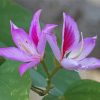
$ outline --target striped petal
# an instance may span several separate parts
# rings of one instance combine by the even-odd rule
[[[19,68],[19,72],[21,76],[29,69],[33,67],[33,68],[37,66],[37,64],[41,61],[38,59],[33,59],[33,61],[29,63],[22,64]]]
[[[68,14],[67,16],[64,12],[63,16],[64,18],[63,28],[62,37],[62,57],[67,53],[68,53],[73,46],[79,42],[79,36],[80,38],[78,28],[76,22],[72,19],[74,18],[71,18]]]
[[[77,51],[78,53],[82,43],[81,42],[77,45],[75,49],[73,49],[69,56],[69,58],[73,58],[77,60],[81,60],[88,56],[92,51],[94,49],[96,42],[96,36],[94,37],[85,38],[83,41],[83,49],[81,51],[80,55],[75,58],[75,56],[77,53]]]
[[[34,42],[37,47],[39,39],[39,38],[41,34],[40,23],[39,24],[39,19],[41,12],[41,10],[38,10],[33,17],[30,28],[29,33],[30,36]]]
[[[37,55],[36,47],[35,46],[31,39],[26,32],[22,29],[17,27],[11,22],[11,32],[13,39],[13,40],[17,46],[18,47],[25,52],[31,55]]]
[[[17,48],[13,47],[10,47],[6,48],[0,48],[0,56],[5,57],[10,59],[19,61],[24,62],[28,62],[32,60],[32,57],[27,55],[23,52]]]

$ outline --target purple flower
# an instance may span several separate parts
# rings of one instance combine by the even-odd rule
[[[25,74],[23,73],[25,72],[30,68],[37,66],[43,58],[45,49],[46,41],[46,34],[42,31],[41,31],[40,27],[39,18],[41,11],[42,10],[38,10],[33,17],[30,28],[29,32],[29,36],[24,30],[25,29],[19,28],[11,22],[10,21],[11,27],[11,33],[13,40],[15,43],[17,47],[18,48],[14,47],[0,48],[0,56],[2,56],[10,59],[20,61],[25,63],[23,64],[19,67],[20,76],[21,75]],[[46,30],[50,29],[49,28],[49,26],[48,26]]]
[[[76,22],[68,15],[65,14],[65,13],[63,14],[64,20],[62,34],[62,42],[61,53],[60,50],[58,47],[55,34],[52,33],[52,32],[46,35],[47,40],[56,58],[59,62],[63,68],[70,70],[74,70],[87,69],[94,69],[100,67],[100,60],[93,57],[89,58],[86,58],[91,52],[95,46],[96,42],[96,38],[98,37],[94,36],[96,37],[90,37],[83,39],[82,33],[81,36],[82,40],[80,41],[79,42],[80,38],[79,32]]]

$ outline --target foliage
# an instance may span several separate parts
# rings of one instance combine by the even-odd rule
[[[0,58],[0,66],[1,64],[0,69],[0,100],[28,100],[29,96],[29,92],[31,83],[31,80],[29,76],[29,72],[27,73],[22,77],[21,78],[18,72],[19,63],[17,62],[12,61],[8,60],[5,61],[1,56]],[[22,7],[14,3],[10,0],[0,0],[0,14],[1,12],[0,17],[0,47],[6,47],[7,45],[9,46],[13,45],[12,38],[11,40],[10,27],[10,20],[14,21],[18,26],[24,26],[26,29],[28,26],[29,20],[31,16],[31,14],[26,10]],[[26,22],[27,24],[24,23]]]

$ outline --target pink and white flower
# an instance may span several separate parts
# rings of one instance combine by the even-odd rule
[[[63,68],[70,70],[74,70],[89,69],[94,69],[100,67],[100,59],[99,59],[92,57],[87,58],[87,57],[91,52],[95,46],[97,37],[96,36],[94,37],[90,37],[83,39],[82,33],[81,35],[82,39],[80,42],[80,36],[78,28],[76,23],[73,18],[68,15],[67,15],[64,13],[63,15],[64,19],[62,35],[62,43],[61,52],[60,49],[58,47],[55,34],[52,32],[48,34],[47,32],[46,36],[47,40],[54,54],[54,55]]]
[[[22,75],[30,68],[37,66],[43,58],[45,49],[46,41],[46,34],[43,32],[42,31],[40,27],[39,19],[41,11],[42,10],[38,10],[33,17],[29,31],[29,34],[27,34],[24,30],[24,29],[18,27],[11,22],[10,21],[11,27],[11,33],[13,40],[17,47],[10,47],[4,48],[0,48],[0,56],[2,56],[10,59],[20,61],[25,63],[23,64],[19,67],[20,76],[21,75]],[[46,27],[49,28],[49,27],[50,26]]]

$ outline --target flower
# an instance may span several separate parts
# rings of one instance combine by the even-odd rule
[[[17,47],[12,47],[0,48],[0,56],[2,56],[10,59],[20,61],[25,63],[23,64],[19,67],[19,71],[21,76],[30,68],[37,66],[43,58],[45,49],[46,41],[46,35],[45,33],[41,31],[40,26],[39,19],[41,11],[42,10],[38,10],[33,17],[30,28],[29,32],[29,36],[24,30],[25,29],[19,28],[15,25],[14,24],[12,21],[10,22],[11,26],[11,33],[13,40],[15,43]],[[49,28],[49,27],[50,26],[46,27]],[[48,30],[47,28],[46,30]]]
[[[52,32],[48,34],[46,34],[46,37],[49,44],[53,52],[55,57],[63,68],[70,70],[78,70],[85,69],[83,70],[88,69],[94,69],[100,67],[100,59],[99,59],[92,57],[86,58],[91,52],[95,46],[96,42],[97,36],[93,37],[90,37],[83,39],[82,33],[81,35],[82,39],[80,42],[80,36],[78,28],[76,23],[72,17],[64,13],[63,15],[64,19],[62,34],[62,42],[61,53],[60,50],[58,47],[55,34]]]

